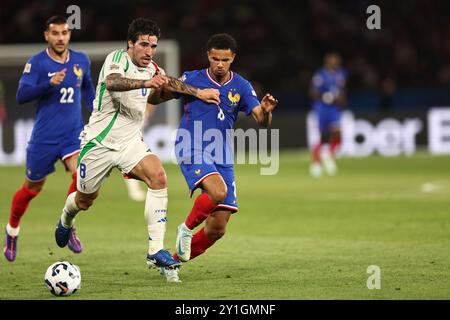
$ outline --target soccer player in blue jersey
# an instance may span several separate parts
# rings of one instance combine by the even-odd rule
[[[229,68],[235,59],[237,46],[236,41],[229,34],[216,34],[211,37],[207,44],[207,54],[210,65],[205,69],[186,72],[182,75],[181,80],[188,84],[200,88],[217,88],[220,93],[220,105],[209,104],[191,96],[183,95],[184,101],[184,113],[179,126],[175,150],[181,171],[187,182],[191,195],[199,187],[203,192],[196,198],[190,213],[184,222],[178,227],[175,259],[187,261],[196,257],[203,253],[225,234],[226,226],[232,214],[238,211],[233,163],[233,149],[227,141],[228,131],[233,128],[239,112],[244,112],[247,116],[252,115],[258,124],[265,127],[270,126],[272,119],[272,110],[277,106],[277,101],[271,94],[266,94],[260,102],[251,84],[241,76]],[[150,101],[153,105],[178,96],[163,90],[155,90],[151,95]],[[204,142],[202,136],[208,132],[218,134],[217,130],[221,133],[215,136],[216,149],[214,153],[209,151],[211,141]],[[205,221],[205,226],[193,235],[193,230],[200,225]],[[194,138],[188,142],[186,151],[186,140],[190,137]]]
[[[320,141],[312,148],[312,162],[310,166],[310,174],[314,177],[320,177],[322,174],[322,166],[328,174],[333,175],[337,173],[337,168],[334,158],[336,151],[340,144],[341,140],[340,120],[342,109],[345,105],[346,101],[346,92],[345,87],[346,83],[347,73],[341,66],[341,56],[335,52],[330,52],[324,56],[324,66],[315,72],[312,81],[310,88],[310,95],[313,100],[313,111],[315,112],[318,122],[320,134]],[[328,149],[323,148],[323,144],[328,144]]]
[[[92,111],[92,104],[95,97],[95,92],[90,75],[90,59],[83,53],[68,49],[71,33],[65,17],[59,16],[53,16],[47,20],[44,35],[48,44],[47,48],[31,57],[26,64],[20,81],[17,93],[17,102],[21,104],[37,100],[36,118],[31,137],[27,149],[25,181],[21,188],[15,193],[12,202],[9,222],[6,227],[6,234],[3,251],[7,261],[14,261],[16,257],[20,221],[32,199],[37,196],[44,186],[47,176],[55,170],[55,162],[59,159],[64,163],[66,170],[72,174],[72,181],[68,193],[76,192],[76,167],[80,146],[79,135],[83,127],[83,122],[81,108],[81,99],[83,98],[89,111]],[[69,249],[76,253],[82,252],[82,245],[74,232],[69,243]]]

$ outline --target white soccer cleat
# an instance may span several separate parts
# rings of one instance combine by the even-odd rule
[[[322,168],[320,163],[316,162],[312,163],[310,165],[309,171],[311,176],[315,178],[320,178],[322,175]]]
[[[167,282],[175,283],[179,283],[183,282],[179,279],[179,274],[180,268],[178,267],[174,268],[170,268],[166,267],[167,268],[160,267],[159,270],[160,274],[166,278]]]
[[[146,191],[145,191],[141,189],[139,181],[132,179],[124,179],[127,187],[129,198],[134,201],[141,202],[145,201],[146,199]]]
[[[323,157],[322,162],[325,170],[327,174],[332,176],[336,175],[338,170],[337,167],[337,166],[333,158],[329,157]]]
[[[184,262],[189,261],[191,253],[191,245],[193,234],[192,230],[188,229],[184,222],[178,226],[177,231],[176,244],[176,248],[177,254],[180,260]]]

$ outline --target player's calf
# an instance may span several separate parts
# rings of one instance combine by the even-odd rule
[[[207,226],[205,229],[205,234],[206,236],[209,240],[214,242],[218,240],[224,236],[226,232],[226,227],[224,226]]]

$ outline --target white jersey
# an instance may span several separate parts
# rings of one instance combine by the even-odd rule
[[[164,71],[158,67],[154,62],[150,63],[148,67],[139,67],[134,64],[128,54],[125,50],[120,49],[110,53],[106,58],[100,73],[98,83],[96,90],[96,95],[93,105],[93,110],[88,123],[80,135],[81,139],[88,141],[94,139],[106,147],[117,151],[129,141],[134,141],[135,136],[141,136],[141,130],[143,125],[145,112],[147,105],[147,99],[151,89],[144,88],[120,92],[107,90],[105,82],[107,76],[111,74],[116,73],[126,78],[133,79],[150,80],[158,71],[164,74]]]

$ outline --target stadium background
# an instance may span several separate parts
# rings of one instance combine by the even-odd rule
[[[43,44],[43,24],[50,15],[64,12],[69,5],[76,4],[81,8],[81,29],[72,33],[72,42],[124,41],[128,23],[136,16],[150,17],[160,25],[163,39],[176,40],[180,49],[180,71],[206,66],[205,42],[212,33],[227,32],[236,37],[239,47],[233,69],[251,81],[260,95],[269,90],[280,102],[274,117],[273,127],[280,129],[281,163],[280,175],[263,179],[255,168],[241,168],[240,200],[244,214],[234,221],[229,235],[206,257],[186,270],[187,288],[199,295],[194,296],[161,286],[153,289],[158,298],[211,298],[215,299],[246,298],[431,298],[448,299],[449,277],[448,232],[450,223],[448,218],[450,179],[448,156],[431,156],[427,149],[429,143],[428,112],[434,107],[450,106],[450,22],[447,16],[450,9],[450,2],[444,0],[372,1],[359,0],[261,1],[117,1],[20,1],[2,0],[0,7],[0,44]],[[376,155],[363,160],[343,159],[340,174],[334,179],[315,181],[307,175],[308,154],[300,151],[307,147],[307,116],[310,106],[307,90],[314,70],[321,66],[323,54],[330,50],[337,50],[342,54],[344,67],[349,71],[348,108],[357,118],[369,121],[374,125],[387,118],[397,119],[401,123],[410,118],[420,119],[422,126],[414,141],[424,150],[411,157],[381,158]],[[121,260],[103,275],[93,275],[96,266],[89,266],[90,257],[105,258],[99,248],[112,246],[106,241],[108,233],[94,229],[87,218],[78,222],[85,231],[83,239],[93,248],[89,257],[64,256],[84,265],[88,280],[83,298],[129,298],[156,297],[146,291],[129,290],[122,274],[143,272],[137,267],[130,267]],[[37,225],[36,234],[46,239],[35,241],[24,233],[20,252],[31,266],[44,270],[36,247],[26,248],[33,243],[43,245],[48,265],[58,257],[51,236],[53,220],[64,196],[60,185],[66,186],[67,179],[60,165],[42,198],[34,201],[30,210],[39,211],[25,215],[24,223],[28,230]],[[0,100],[7,111],[2,120],[4,152],[11,152],[15,121],[34,117],[34,108],[18,106],[14,98],[20,73],[1,72]],[[230,255],[251,252],[249,259],[260,266],[264,252],[256,247],[267,234],[270,239],[265,244],[278,260],[288,257],[301,264],[301,270],[294,275],[275,260],[258,267],[256,278],[245,262],[233,261],[235,269],[227,269]],[[116,199],[123,199],[113,209],[141,211],[140,206],[127,202],[123,186],[116,175],[105,185],[103,202],[97,205],[98,217],[106,214]],[[1,223],[5,222],[14,188],[22,182],[23,167],[1,168]],[[376,294],[365,288],[365,268],[374,261],[384,261],[392,270],[386,290]],[[168,225],[168,242],[173,242],[171,231],[190,206],[177,168],[169,166],[168,173],[176,196],[185,197],[181,204],[173,204],[176,215]],[[27,268],[22,261],[15,267],[1,260],[0,298],[11,298],[10,292],[17,286],[15,275],[25,275]],[[23,290],[22,298],[48,298],[32,277],[18,283]],[[367,7],[373,4],[381,6],[381,30],[366,29]],[[112,218],[109,232],[134,232],[131,226],[123,227],[120,218]],[[118,275],[117,285],[122,284],[124,293],[118,294],[118,286],[108,292],[109,278]],[[143,246],[129,250],[120,243],[116,248],[140,257]],[[432,194],[422,194],[419,187],[436,180]],[[281,209],[287,221],[272,221],[270,213]],[[240,119],[237,126],[245,128],[254,126],[250,119]],[[268,183],[274,191],[260,204],[260,196],[268,192]],[[356,276],[351,266],[356,263],[364,271]],[[213,280],[199,282],[193,271]],[[141,229],[142,218],[128,218]],[[217,276],[203,270],[214,265]],[[411,280],[404,273],[413,265],[418,268],[410,272]],[[99,234],[101,240],[90,238],[89,232]],[[329,272],[339,273],[340,277],[326,277]],[[201,288],[211,288],[212,295],[205,294]],[[141,266],[142,260],[132,258],[131,262]],[[93,70],[93,80],[96,85],[98,70]],[[130,241],[143,243],[136,234]],[[374,215],[379,225],[370,226]],[[143,279],[137,278],[131,283],[142,284]],[[59,192],[59,202],[51,197]],[[223,286],[223,292],[215,290],[215,286]],[[449,120],[443,119],[443,126],[449,125]],[[301,255],[295,254],[300,243]],[[121,267],[128,271],[115,273]],[[92,283],[106,289],[100,291]]]
[[[281,147],[293,148],[306,147],[305,115],[311,107],[307,92],[313,71],[321,66],[323,54],[329,50],[337,50],[342,54],[345,68],[349,71],[348,90],[348,108],[357,116],[368,120],[375,124],[382,118],[392,116],[402,120],[409,117],[420,117],[424,126],[416,137],[418,145],[427,145],[427,128],[426,113],[429,107],[450,105],[450,63],[448,59],[450,48],[448,41],[450,26],[445,14],[450,8],[449,2],[437,0],[389,1],[344,0],[340,1],[285,1],[275,4],[271,1],[226,1],[205,0],[188,2],[185,6],[182,1],[133,1],[109,1],[107,6],[101,1],[82,1],[75,3],[81,7],[81,29],[73,31],[72,42],[121,41],[126,37],[126,26],[134,16],[149,16],[160,24],[163,39],[173,39],[178,42],[180,50],[180,71],[198,68],[206,64],[205,42],[212,33],[226,31],[236,37],[239,45],[238,58],[234,64],[234,69],[250,80],[259,94],[270,91],[281,101],[273,127],[288,130],[291,135],[280,135]],[[42,26],[47,17],[56,12],[64,13],[71,1],[29,1],[25,3],[7,0],[2,2],[0,16],[0,44],[23,43],[43,43]],[[5,126],[4,149],[11,151],[11,125],[17,118],[32,118],[35,110],[16,106],[15,99],[15,88],[19,75],[9,75],[2,91],[8,116]],[[370,4],[379,4],[382,9],[382,30],[368,30],[366,26],[367,15],[366,10]],[[93,78],[96,85],[99,65],[93,65]],[[243,121],[242,126],[248,126],[252,123]]]

